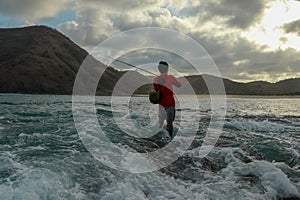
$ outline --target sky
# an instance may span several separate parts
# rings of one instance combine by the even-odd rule
[[[35,25],[45,25],[55,28],[60,31],[89,52],[101,42],[117,33],[137,28],[150,27],[160,27],[175,30],[192,38],[202,45],[215,62],[223,76],[238,81],[247,82],[260,80],[274,82],[289,78],[300,78],[300,0],[145,0],[141,1],[123,0],[45,0],[41,1],[33,0],[0,0],[0,27],[5,28]],[[163,56],[174,59],[171,65],[176,65],[182,75],[193,74],[192,70],[187,66],[186,62],[175,58],[176,56],[167,53],[143,50],[124,57],[125,60],[133,64],[146,66],[152,59],[154,63]]]

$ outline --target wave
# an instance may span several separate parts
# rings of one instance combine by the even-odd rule
[[[242,131],[261,132],[281,133],[288,131],[300,131],[300,127],[298,127],[292,123],[288,125],[289,124],[282,124],[273,122],[266,120],[262,121],[246,120],[239,120],[241,121],[235,120],[231,120],[233,121],[227,122],[225,123],[224,128],[226,128],[238,130]]]
[[[15,199],[28,199],[32,200],[47,199],[85,199],[86,195],[80,190],[80,185],[76,184],[65,174],[56,173],[50,170],[42,168],[37,168],[33,169],[26,169],[28,170],[21,169],[22,171],[18,176],[16,180],[11,180],[11,178],[8,178],[8,182],[11,184],[4,184],[0,185],[0,195],[2,199],[10,200]]]
[[[225,148],[221,149],[214,149],[211,155],[207,158],[202,159],[198,157],[199,149],[193,149],[186,153],[185,157],[163,170],[151,173],[138,175],[130,174],[120,181],[113,183],[108,187],[101,190],[99,194],[103,199],[199,199],[259,199],[296,198],[300,198],[300,194],[297,188],[282,170],[277,167],[276,164],[265,161],[260,161],[251,159],[245,162],[244,158],[247,157],[246,153],[237,148]],[[208,165],[221,164],[226,164],[215,172],[208,170]],[[180,162],[185,162],[183,166]]]
[[[13,114],[20,116],[29,117],[47,117],[52,116],[52,114],[48,112],[14,112]]]

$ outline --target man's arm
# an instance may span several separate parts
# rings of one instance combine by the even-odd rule
[[[182,85],[180,81],[178,80],[173,76],[172,77],[172,81],[173,85],[175,85],[177,87],[181,87]]]

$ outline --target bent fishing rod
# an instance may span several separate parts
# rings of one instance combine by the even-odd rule
[[[155,76],[159,76],[158,75],[154,73],[147,70],[141,68],[134,65],[118,59],[116,59],[110,56],[102,56],[104,57],[112,59],[123,64],[125,64],[129,66],[140,70],[146,72]]]

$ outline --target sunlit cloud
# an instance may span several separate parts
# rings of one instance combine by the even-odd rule
[[[292,1],[277,1],[272,3],[270,7],[266,10],[263,18],[261,22],[251,29],[242,33],[243,36],[253,42],[259,45],[267,45],[268,48],[265,48],[265,50],[270,51],[280,48],[282,49],[293,48],[300,50],[300,37],[290,34],[285,34],[285,31],[281,28],[284,24],[300,19],[300,2]]]

